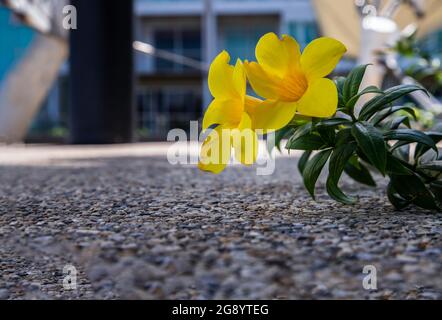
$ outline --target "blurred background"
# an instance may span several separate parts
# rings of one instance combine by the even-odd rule
[[[57,68],[53,81],[49,79],[50,87],[41,89],[44,94],[42,99],[31,99],[36,105],[35,110],[22,117],[31,119],[24,133],[6,141],[22,140],[27,142],[98,143],[141,141],[160,141],[165,139],[169,130],[173,128],[189,129],[189,121],[201,119],[205,108],[211,100],[206,87],[207,64],[222,50],[227,49],[234,60],[238,58],[254,60],[255,45],[262,35],[270,31],[295,37],[302,47],[320,35],[328,35],[341,39],[349,48],[349,53],[336,69],[335,75],[345,75],[356,63],[369,61],[386,53],[395,57],[393,63],[387,58],[379,62],[384,71],[381,84],[390,85],[401,82],[404,77],[412,77],[425,85],[437,98],[442,96],[442,75],[440,61],[442,54],[442,30],[439,25],[442,20],[441,1],[396,1],[268,0],[135,0],[131,5],[131,18],[118,18],[125,13],[118,8],[118,1],[73,1],[78,10],[78,30],[71,30],[71,64],[66,55],[61,54],[57,57],[61,62],[48,67],[49,62],[36,64],[38,68]],[[26,78],[20,65],[29,57],[42,37],[59,37],[61,41],[69,42],[60,32],[41,30],[25,17],[33,12],[14,7],[14,1],[4,1],[0,8],[0,86],[5,92],[0,97],[0,108],[14,109],[13,103],[5,102],[12,89],[25,94],[31,85],[20,89],[20,79]],[[378,36],[360,31],[363,17],[380,16],[381,8],[388,19],[404,18],[395,6],[404,6],[409,14],[406,21],[400,21],[393,31],[385,21],[375,21],[373,25],[362,24],[362,28],[374,29],[375,33],[396,34],[394,42],[384,37],[381,44]],[[117,35],[122,27],[103,28],[95,32],[94,23],[98,26],[110,21],[101,17],[97,5],[89,11],[92,3],[108,4],[107,14],[122,23],[131,24],[132,39],[122,40],[125,34]],[[119,97],[114,99],[121,102],[118,106],[94,108],[95,99],[112,94],[119,89],[122,82],[128,84],[122,90],[133,92],[132,98]],[[94,136],[93,130],[117,131],[116,135],[87,139],[72,137],[80,134]],[[10,117],[0,110],[4,120],[0,126],[16,122],[26,123],[26,119],[20,120],[18,116]],[[374,44],[367,58],[360,46],[361,42]],[[104,77],[121,78],[120,82],[105,83]],[[419,22],[430,18],[434,22],[419,28]],[[115,108],[130,110],[123,116],[114,112]],[[122,128],[116,128],[112,122],[128,122]],[[47,52],[62,51],[63,47],[49,47]],[[135,50],[126,46],[133,41],[141,41],[135,44]],[[132,64],[132,68],[119,68],[123,63]],[[133,54],[132,58],[120,59],[120,55]],[[126,73],[133,72],[133,84]],[[376,51],[388,45],[388,50],[381,52]],[[46,1],[32,2],[37,7]],[[72,94],[86,96],[77,100]],[[96,57],[88,61],[88,52]],[[72,76],[73,64],[78,74]],[[100,90],[102,95],[94,96]]]

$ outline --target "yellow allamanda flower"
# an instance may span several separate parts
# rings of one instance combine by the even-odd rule
[[[254,109],[249,115],[254,118],[254,123],[257,127],[277,130],[283,128],[292,120],[296,113],[302,115],[312,117],[330,117],[336,112],[338,103],[338,94],[336,86],[332,81],[326,78],[333,70],[346,51],[346,47],[339,41],[329,38],[319,38],[310,43],[301,54],[300,46],[292,37],[285,35],[280,39],[275,33],[268,33],[259,40],[256,49],[257,63],[245,61],[244,65],[250,84],[256,93],[267,100]]]
[[[208,171],[217,174],[224,170],[230,160],[232,146],[235,151],[235,158],[242,163],[246,165],[251,165],[256,161],[258,150],[258,138],[255,129],[257,129],[251,116],[251,111],[259,105],[262,101],[253,97],[246,95],[246,74],[242,63],[239,59],[235,66],[230,65],[230,55],[225,50],[217,56],[211,65],[209,73],[208,82],[209,88],[214,98],[207,110],[204,117],[202,127],[203,131],[216,125],[216,129],[212,130],[203,144],[200,155],[199,168],[204,171]]]

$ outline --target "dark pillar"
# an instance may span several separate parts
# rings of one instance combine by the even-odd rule
[[[77,8],[77,15],[78,29],[71,32],[70,39],[71,46],[70,65],[71,100],[70,107],[70,121],[71,143],[78,144],[100,144],[132,142],[133,136],[134,111],[133,104],[133,53],[132,44],[133,22],[133,0],[73,0],[72,4]]]

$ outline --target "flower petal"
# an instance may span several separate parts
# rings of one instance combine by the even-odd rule
[[[262,100],[252,96],[246,95],[245,98],[244,111],[250,114],[252,114],[257,107],[263,102]]]
[[[293,64],[299,63],[300,57],[301,56],[299,44],[291,37],[285,34],[281,39],[274,33],[269,33],[260,38],[256,48],[256,57],[258,62],[266,72],[273,74],[282,79],[289,71]]]
[[[230,56],[225,50],[216,57],[212,63],[209,71],[208,82],[209,87],[210,91],[215,98],[222,99],[228,99],[241,98],[239,95],[237,90],[233,81],[233,76],[235,68],[229,64],[230,60]]]
[[[231,132],[230,128],[220,125],[212,131],[204,142],[201,148],[200,157],[198,166],[200,170],[215,173],[213,174],[218,174],[222,172],[230,161],[231,155]]]
[[[301,66],[306,75],[309,80],[325,77],[331,73],[347,50],[345,46],[340,42],[332,38],[322,37],[324,38],[319,38],[311,42],[305,49],[301,57]]]
[[[298,113],[305,116],[318,117],[329,117],[335,114],[337,110],[338,100],[338,92],[335,84],[332,80],[324,78],[319,78],[310,83],[308,88],[306,92],[302,98],[298,102]]]
[[[279,93],[283,87],[282,80],[273,75],[266,72],[262,67],[262,66],[255,62],[249,62],[245,61],[244,66],[250,83],[254,91],[260,96],[267,99],[278,99],[280,94]]]
[[[215,99],[209,106],[204,116],[202,125],[202,129],[205,130],[211,126],[215,124],[220,125],[227,125],[235,127],[238,125],[241,120],[242,113],[244,108],[240,100],[237,99],[233,100],[223,100]]]
[[[257,135],[252,128],[252,121],[248,114],[244,112],[240,125],[236,129],[232,130],[232,144],[235,151],[235,159],[239,162],[245,165],[251,165],[256,162],[258,154],[258,149],[259,143]]]
[[[252,125],[254,130],[264,130],[265,132],[278,130],[286,126],[293,118],[296,112],[297,102],[286,102],[275,100],[267,100],[263,102],[252,111],[251,110],[249,114],[252,120]]]
[[[244,100],[246,94],[247,84],[246,73],[242,62],[238,58],[236,65],[235,65],[232,77],[233,84],[236,91],[242,100]]]

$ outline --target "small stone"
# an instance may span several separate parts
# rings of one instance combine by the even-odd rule
[[[89,279],[94,282],[97,282],[105,278],[108,274],[108,273],[107,269],[101,266],[94,266],[88,273]]]
[[[367,253],[358,253],[356,254],[358,259],[365,261],[373,261],[375,257],[374,255]]]
[[[121,246],[121,249],[124,250],[136,250],[138,247],[139,246],[135,243],[131,243],[129,244],[125,244]]]
[[[414,263],[418,261],[419,260],[414,257],[405,255],[398,255],[396,258],[398,261],[406,263]]]
[[[126,237],[123,236],[119,234],[115,234],[111,236],[110,237],[109,239],[115,242],[120,243],[124,241],[125,241]]]
[[[440,299],[439,295],[435,293],[428,292],[424,292],[420,294],[421,297],[425,299],[432,300],[436,300]]]
[[[115,245],[113,241],[104,241],[100,242],[100,247],[104,249],[107,249],[115,247]]]
[[[54,238],[51,236],[42,236],[44,237],[39,237],[34,239],[34,241],[42,245],[47,245],[51,243],[52,241],[53,243]]]
[[[76,230],[76,233],[81,236],[96,235],[100,233],[100,231],[96,230],[90,230],[82,229],[78,229],[80,230]]]
[[[328,288],[324,285],[323,284],[319,284],[312,290],[312,294],[320,296],[326,296],[330,294],[330,292]]]
[[[8,290],[9,289],[2,288],[4,289],[0,289],[0,300],[5,300],[9,298],[10,294]]]
[[[385,276],[386,281],[387,280],[397,282],[402,281],[403,279],[402,275],[396,272],[391,272],[389,273]]]
[[[29,288],[34,291],[40,290],[41,287],[41,283],[35,282],[33,282],[29,284]]]

